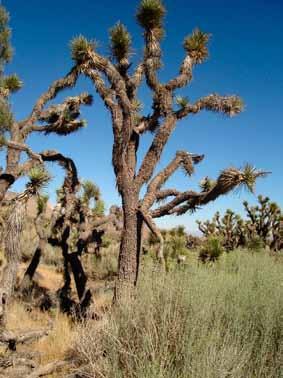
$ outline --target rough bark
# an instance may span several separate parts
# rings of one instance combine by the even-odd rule
[[[118,300],[122,297],[124,292],[133,288],[136,284],[138,278],[140,255],[142,238],[142,228],[143,220],[141,215],[138,210],[138,199],[136,193],[129,193],[123,196],[123,227],[118,264],[118,276],[115,291],[115,299]]]
[[[0,319],[0,329],[4,330],[6,326],[6,315],[7,307],[13,294],[16,282],[17,274],[21,256],[20,242],[20,238],[23,226],[23,222],[25,214],[27,197],[20,201],[18,199],[13,207],[10,215],[7,222],[5,240],[5,254],[6,264],[3,273],[0,288],[1,288],[0,297],[0,304],[1,308]]]

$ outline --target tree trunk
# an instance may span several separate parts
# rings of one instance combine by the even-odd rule
[[[28,297],[31,293],[32,289],[33,278],[41,259],[43,250],[43,247],[41,243],[39,243],[38,247],[37,247],[35,252],[29,265],[24,275],[21,285],[21,290],[24,297]]]
[[[39,215],[35,221],[35,225],[38,237],[39,238],[38,245],[33,256],[29,265],[24,275],[23,279],[21,283],[21,290],[24,297],[29,297],[32,291],[33,278],[44,252],[46,245],[48,236],[44,228],[44,225],[40,216]]]
[[[136,285],[138,277],[139,265],[141,246],[141,237],[143,220],[142,217],[138,211],[138,197],[136,193],[131,193],[123,197],[123,228],[118,265],[118,278],[116,283],[114,300],[118,300],[124,296],[124,292],[132,289]]]
[[[2,202],[10,186],[13,184],[14,180],[14,179],[12,175],[6,175],[2,174],[1,176],[5,176],[5,178],[1,178],[0,181],[0,203]]]
[[[75,252],[68,255],[69,262],[71,267],[74,278],[75,283],[78,296],[80,305],[80,309],[81,315],[84,315],[91,302],[92,296],[90,289],[87,286],[87,276],[84,271],[80,258],[79,253]]]
[[[8,190],[15,181],[18,176],[17,170],[19,162],[20,161],[21,151],[10,148],[8,148],[7,155],[7,162],[6,169],[0,176],[0,203],[2,202]],[[19,137],[18,133],[12,128],[12,139],[15,141],[22,143],[23,139]]]
[[[18,201],[12,209],[11,213],[8,219],[7,224],[5,239],[5,252],[6,264],[2,275],[2,279],[0,287],[0,329],[5,329],[6,323],[6,314],[7,306],[13,293],[16,284],[17,274],[21,256],[20,242],[20,238],[22,231],[26,207],[26,201]]]

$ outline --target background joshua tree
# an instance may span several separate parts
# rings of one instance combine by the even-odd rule
[[[271,202],[269,198],[259,195],[258,198],[259,205],[255,206],[250,206],[247,201],[242,202],[246,211],[247,220],[243,220],[238,214],[236,214],[231,210],[227,210],[222,219],[219,212],[217,212],[210,222],[209,220],[203,222],[197,221],[198,226],[200,231],[208,238],[211,236],[219,236],[226,250],[232,250],[240,246],[247,246],[251,245],[256,246],[256,240],[258,245],[267,246],[272,250],[278,250],[282,249],[282,213],[280,208],[276,203]]]
[[[33,165],[41,161],[41,157],[33,152],[25,143],[29,135],[34,132],[44,133],[45,134],[54,133],[58,135],[66,135],[77,130],[85,125],[85,121],[79,118],[81,105],[90,105],[92,101],[92,97],[86,93],[73,97],[67,97],[60,105],[52,105],[46,107],[47,103],[52,100],[63,90],[74,86],[77,80],[78,72],[76,68],[72,69],[65,77],[54,82],[46,92],[39,97],[34,106],[29,116],[25,119],[20,121],[16,121],[13,116],[10,106],[10,98],[13,93],[22,87],[22,82],[15,74],[8,76],[4,76],[4,66],[12,59],[12,51],[10,43],[10,30],[8,26],[9,17],[4,7],[0,5],[0,137],[0,147],[6,148],[6,167],[0,170],[0,202],[1,202],[10,186],[22,175],[26,174]],[[25,152],[29,157],[28,161],[23,162],[21,158],[21,152]]]
[[[119,268],[116,292],[118,296],[122,287],[135,284],[137,280],[141,245],[141,230],[144,222],[159,237],[162,246],[162,237],[152,219],[171,214],[181,215],[188,211],[192,211],[243,184],[252,189],[256,178],[264,174],[248,166],[242,170],[232,168],[224,169],[214,183],[200,192],[189,191],[181,192],[175,189],[162,189],[168,179],[178,168],[182,168],[190,176],[194,170],[194,165],[203,160],[203,155],[192,154],[184,151],[179,151],[165,169],[154,175],[155,169],[160,159],[165,146],[179,121],[205,110],[222,113],[229,116],[233,116],[241,112],[243,108],[242,100],[236,96],[223,96],[212,94],[201,98],[193,104],[183,97],[176,97],[176,91],[188,85],[192,79],[192,73],[194,66],[205,61],[208,55],[207,44],[210,36],[197,29],[184,39],[185,56],[177,76],[163,84],[158,78],[157,73],[162,64],[160,43],[164,34],[163,23],[165,8],[160,0],[143,0],[139,6],[136,17],[143,30],[144,42],[144,55],[135,69],[131,61],[131,37],[124,25],[118,22],[110,31],[111,58],[101,56],[94,43],[81,36],[74,39],[71,44],[72,57],[76,64],[76,69],[91,79],[97,92],[101,97],[111,114],[114,139],[112,160],[116,177],[117,187],[122,199],[124,226],[119,257]],[[152,114],[142,115],[140,111],[140,102],[136,93],[144,78],[152,93]],[[153,140],[139,167],[137,167],[137,155],[140,138],[147,132],[153,132]],[[141,189],[147,184],[145,198],[140,197]],[[159,207],[152,207],[160,200],[168,201]],[[162,248],[159,256],[162,258]]]
[[[245,222],[243,220],[239,215],[234,213],[232,210],[228,209],[222,218],[219,212],[216,212],[212,220],[210,221],[208,220],[203,222],[197,221],[198,226],[200,231],[207,237],[214,236],[219,236],[222,242],[222,244],[227,251],[232,250],[240,246],[245,246],[247,242],[247,235]]]

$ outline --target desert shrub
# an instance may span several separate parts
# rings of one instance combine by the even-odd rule
[[[224,250],[222,243],[222,241],[219,237],[215,236],[211,236],[206,239],[206,240],[203,245],[200,249],[199,254],[199,259],[202,263],[213,262],[217,261],[223,252]]]
[[[204,265],[196,264],[185,270],[157,277],[145,272],[140,281],[136,297],[122,303],[114,308],[108,318],[96,325],[92,321],[81,326],[77,332],[77,339],[74,346],[74,352],[80,357],[85,377],[142,378],[189,378],[217,378],[221,377],[242,378],[266,377],[271,378],[282,377],[283,369],[283,317],[283,292],[280,283],[282,279],[282,265],[275,262],[272,257],[262,253],[252,255],[245,252],[239,252],[231,254],[225,254],[219,263],[211,269]]]

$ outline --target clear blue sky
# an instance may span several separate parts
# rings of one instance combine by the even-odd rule
[[[184,93],[192,100],[212,92],[223,94],[238,94],[244,99],[246,106],[244,113],[233,119],[210,113],[203,113],[179,124],[163,155],[160,167],[164,166],[173,156],[176,150],[185,149],[191,152],[206,154],[206,159],[199,165],[193,178],[189,179],[178,172],[172,179],[169,185],[181,189],[196,188],[200,178],[207,175],[214,178],[221,169],[231,165],[240,166],[247,162],[273,172],[269,177],[258,182],[257,192],[268,196],[283,206],[283,182],[282,178],[283,148],[283,79],[282,75],[283,59],[283,0],[239,0],[235,2],[215,0],[192,1],[188,0],[166,0],[167,13],[166,22],[166,37],[163,44],[165,64],[159,75],[164,81],[174,75],[183,56],[182,42],[185,35],[197,26],[213,35],[210,44],[210,60],[195,69],[193,82]],[[23,90],[13,97],[13,106],[17,119],[26,116],[37,98],[49,85],[52,81],[64,75],[72,65],[68,45],[71,38],[79,34],[83,34],[100,42],[100,51],[107,53],[108,48],[107,31],[118,19],[126,24],[133,36],[136,60],[142,51],[141,29],[135,23],[134,15],[137,1],[41,0],[1,0],[10,12],[15,52],[13,63],[8,66],[8,72],[17,72],[25,83]],[[115,180],[111,164],[112,133],[110,119],[99,98],[95,95],[93,108],[83,110],[83,115],[88,121],[88,127],[73,135],[64,138],[40,135],[30,138],[30,145],[37,151],[49,148],[55,148],[73,157],[78,166],[81,177],[95,180],[101,188],[105,200],[108,206],[120,201],[115,189]],[[242,191],[222,198],[192,216],[188,214],[181,217],[165,217],[159,224],[164,227],[182,223],[190,230],[196,230],[194,220],[209,218],[218,208],[222,211],[229,207],[240,212],[244,198],[254,203],[254,196]],[[93,88],[86,79],[80,79],[78,87],[73,93],[88,90],[93,93]],[[62,181],[62,172],[50,167],[55,177],[50,192]],[[149,110],[150,102],[147,91],[143,88],[140,99],[145,103],[145,110]],[[142,154],[150,141],[149,135],[142,145]]]

